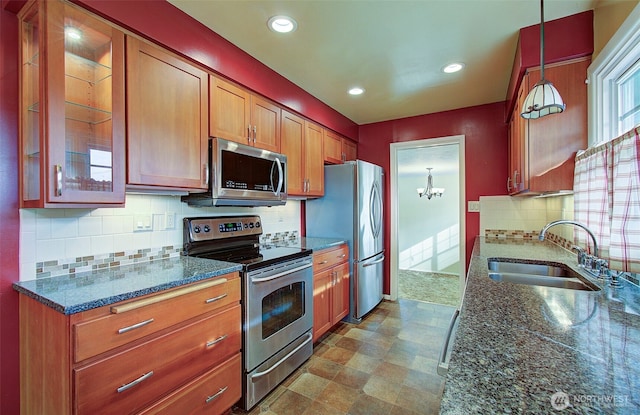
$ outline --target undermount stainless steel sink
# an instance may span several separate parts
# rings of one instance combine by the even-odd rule
[[[543,262],[518,262],[515,260],[503,260],[493,258],[488,261],[489,278],[497,282],[509,282],[519,284],[552,287],[576,290],[593,291],[600,291],[599,287],[583,278],[580,274],[563,264]]]
[[[567,267],[561,264],[551,263],[509,262],[496,259],[487,261],[489,270],[501,273],[510,273],[536,275],[544,276],[567,277],[573,277],[578,278],[578,273]]]

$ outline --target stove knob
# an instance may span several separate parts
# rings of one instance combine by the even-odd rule
[[[196,225],[193,230],[196,234],[201,232],[201,231],[200,227]]]
[[[205,233],[211,232],[209,231],[211,230],[209,226],[210,225],[205,225],[203,229]]]
[[[252,229],[254,228],[254,223],[252,222],[249,223],[249,228]]]
[[[258,220],[255,224],[256,229],[257,228],[260,228],[261,224]]]
[[[249,227],[248,223],[244,223],[244,229],[247,229]]]

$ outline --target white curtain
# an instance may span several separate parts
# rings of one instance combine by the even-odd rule
[[[575,219],[587,225],[594,233],[599,244],[599,256],[609,260],[611,269],[640,273],[640,125],[627,133],[611,141],[578,154],[576,161],[574,181],[574,195]],[[586,247],[588,239],[585,232],[575,232],[576,243]]]

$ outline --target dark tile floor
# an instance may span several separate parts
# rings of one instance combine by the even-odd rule
[[[340,323],[314,346],[314,355],[260,403],[249,412],[250,414],[275,415],[395,415],[438,414],[445,379],[437,375],[436,366],[443,339],[455,307],[402,299],[396,302],[384,301],[357,325]],[[231,414],[246,414],[242,410],[234,408]]]

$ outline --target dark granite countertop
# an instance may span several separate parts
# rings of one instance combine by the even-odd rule
[[[306,249],[310,249],[314,251],[318,251],[342,244],[348,242],[344,240],[337,238],[329,238],[307,237],[301,237],[295,239],[275,242],[274,244],[278,246],[284,246],[301,248]]]
[[[180,256],[171,258],[106,269],[17,282],[13,284],[14,289],[23,294],[33,298],[62,313],[69,315],[121,301],[216,277],[228,273],[240,270],[242,266],[238,264],[200,258]]]
[[[625,281],[622,289],[614,289],[582,272],[577,266],[575,255],[547,241],[486,240],[480,237],[476,240],[469,269],[467,283],[441,405],[441,414],[502,413],[573,413],[586,414],[603,413],[640,414],[640,289]],[[488,278],[487,259],[493,257],[552,261],[566,264],[602,289],[594,292],[496,282]],[[557,398],[552,406],[552,397]]]

